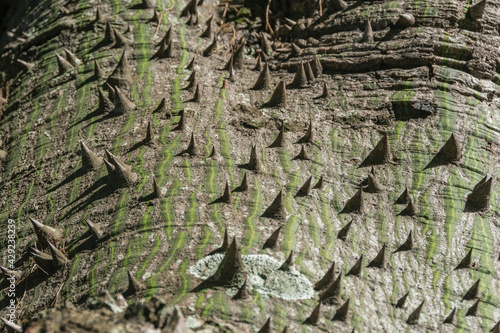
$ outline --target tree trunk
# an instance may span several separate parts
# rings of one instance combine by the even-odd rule
[[[156,328],[184,332],[198,325],[217,331],[256,332],[269,320],[274,331],[368,332],[489,331],[500,320],[498,271],[500,143],[499,1],[333,1],[274,0],[258,2],[176,1],[43,1],[0,2],[3,12],[0,67],[0,211],[2,266],[22,273],[16,284],[16,322],[25,328],[48,327],[54,322],[67,325],[57,332],[69,332],[74,327],[104,331],[119,327],[127,332]],[[9,225],[15,225],[15,262],[8,257]],[[12,296],[0,295],[1,317],[7,317]],[[129,305],[126,315],[120,306],[122,293]],[[450,324],[443,323],[455,307],[457,311]],[[214,14],[210,32],[205,22]],[[36,319],[41,310],[47,312],[45,319]],[[479,307],[467,312],[480,298]],[[273,47],[267,51],[263,38]],[[62,311],[52,307],[65,303]]]

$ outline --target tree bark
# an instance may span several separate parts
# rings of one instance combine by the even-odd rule
[[[168,321],[169,329],[187,330],[177,310],[215,330],[220,321],[237,332],[255,332],[270,318],[275,332],[315,329],[305,322],[325,293],[312,288],[336,262],[330,275],[340,283],[333,296],[323,302],[316,326],[327,332],[420,332],[489,331],[500,319],[498,270],[500,145],[498,108],[500,89],[500,2],[440,1],[323,1],[321,14],[318,1],[272,0],[267,15],[272,32],[265,26],[267,1],[250,4],[246,1],[191,1],[156,1],[156,10],[140,1],[64,1],[38,0],[16,5],[9,2],[0,42],[0,212],[2,264],[7,266],[7,227],[11,218],[16,226],[16,261],[11,269],[24,274],[16,286],[17,323],[25,327],[48,327],[51,321],[75,325],[85,316],[95,316],[95,324],[83,323],[81,329],[121,327],[125,320],[165,329],[151,312]],[[203,280],[192,273],[206,259],[207,273],[219,259],[225,231],[237,240],[245,266],[261,259],[267,273],[256,274],[247,266],[246,280],[231,288],[216,287],[190,293]],[[63,265],[50,265],[50,252],[41,245],[28,218],[64,231],[64,240],[53,246],[69,261]],[[119,312],[96,313],[90,306],[118,309],[117,293],[126,293],[130,315]],[[268,61],[271,90],[251,90]],[[243,68],[227,72],[224,67],[243,44]],[[230,199],[208,205],[223,195],[227,181],[233,190],[248,176],[248,189],[232,192]],[[50,309],[48,319],[31,320],[34,314],[70,300],[78,310],[67,304],[64,310]],[[261,217],[281,190],[280,216]],[[91,152],[94,168],[82,168],[82,141]],[[292,272],[272,267],[273,260],[282,264],[293,250]],[[127,272],[146,287],[128,294]],[[281,230],[275,247],[262,250],[264,243],[275,230]],[[243,283],[252,300],[231,300]],[[289,86],[298,68],[305,68],[300,86]],[[7,316],[10,297],[0,296],[1,317]],[[304,197],[295,195],[309,177],[313,186]],[[362,255],[365,259],[358,274],[345,276]],[[472,263],[463,269],[455,269],[472,248]],[[212,37],[199,38],[212,14]],[[161,45],[172,47],[167,57],[154,57]],[[365,266],[380,254],[385,253],[384,265]],[[269,147],[284,125],[281,147]],[[479,279],[476,299],[463,299]],[[281,103],[268,103],[280,81],[284,81],[276,97]],[[272,45],[272,51],[261,52],[263,35]],[[480,297],[476,316],[464,315]],[[260,167],[249,170],[250,151]],[[457,308],[453,325],[442,323]],[[352,221],[346,235],[339,239],[338,232]],[[161,315],[162,306],[180,306]],[[112,300],[96,296],[109,290]],[[293,159],[302,149],[308,158]],[[88,224],[103,232],[98,238]],[[295,291],[312,289],[307,297]],[[404,306],[395,307],[407,292]],[[193,71],[185,68],[194,57]],[[219,158],[208,158],[213,148]],[[191,76],[196,82],[192,88],[187,79]],[[97,8],[103,16],[96,21]],[[245,3],[252,13],[246,16]]]

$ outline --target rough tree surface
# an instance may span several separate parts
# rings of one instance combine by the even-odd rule
[[[0,1],[4,17],[0,42],[0,246],[3,266],[7,266],[7,220],[15,220],[17,238],[15,270],[22,273],[16,287],[18,324],[31,332],[150,331],[257,332],[269,319],[274,332],[310,332],[489,332],[500,319],[499,241],[500,107],[500,1],[430,0],[315,1],[271,0],[266,22],[267,1],[195,1],[175,0],[139,1],[77,1]],[[38,238],[30,218],[61,231],[63,237],[52,236],[53,249]],[[268,61],[270,75],[259,84],[268,90],[252,90],[260,74],[256,66],[258,56]],[[322,291],[312,290],[335,262],[335,268]],[[1,317],[6,317],[10,299],[5,291],[0,297]],[[287,101],[273,91],[283,79]],[[385,244],[384,267],[373,261]],[[187,88],[193,69],[196,73],[195,85]],[[247,185],[231,193],[246,175]],[[201,38],[212,15],[211,30]],[[82,162],[87,148],[95,153]],[[96,22],[96,8],[100,11],[102,22]],[[326,85],[329,94],[318,99]],[[150,121],[152,133],[145,140]],[[246,290],[237,292],[246,280]],[[480,279],[478,290],[471,288]]]

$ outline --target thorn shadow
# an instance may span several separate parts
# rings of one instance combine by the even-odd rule
[[[257,171],[254,167],[247,163],[243,164],[239,164],[238,167],[239,168],[257,172]]]
[[[84,129],[91,126],[92,125],[106,120],[118,117],[122,116],[121,115],[110,112],[97,119],[92,122],[89,123],[82,128]]]
[[[142,202],[146,202],[151,201],[157,198],[158,197],[156,197],[154,192],[151,193],[144,196],[140,197],[138,201],[142,203]]]
[[[102,111],[98,108],[96,109],[71,125],[70,125],[68,129],[70,129],[83,122],[88,121],[102,114]]]
[[[65,219],[74,214],[84,209],[95,201],[103,199],[115,191],[115,189],[108,184],[101,186],[106,183],[106,175],[98,180],[89,188],[77,198],[63,207],[63,209],[69,206],[83,198],[96,189],[98,189],[94,193],[85,200],[79,204],[69,210],[61,219]]]
[[[89,172],[91,170],[86,170],[82,168],[84,167],[81,167],[75,171],[70,175],[68,176],[62,181],[58,184],[54,186],[47,191],[47,193],[50,193],[73,181],[78,178],[83,176]]]
[[[79,253],[86,250],[91,250],[96,248],[100,246],[105,242],[111,238],[111,235],[109,234],[104,235],[101,239],[97,240],[92,236],[89,230],[88,230],[76,240],[73,245],[74,247],[78,242],[82,242],[68,252],[68,258],[71,259],[75,257]]]
[[[92,75],[90,76],[86,79],[77,85],[77,89],[79,89],[83,87],[89,83],[96,81],[98,81],[98,79]]]
[[[130,148],[127,150],[125,154],[126,154],[130,153],[143,146],[150,146],[149,142],[144,139],[138,142]]]

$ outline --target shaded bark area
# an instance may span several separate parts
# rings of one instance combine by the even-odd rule
[[[4,26],[6,30],[0,38],[0,211],[2,266],[7,262],[7,220],[14,219],[17,233],[17,259],[13,268],[22,274],[16,288],[18,324],[46,327],[50,320],[80,326],[79,309],[100,325],[108,321],[117,327],[139,322],[158,330],[181,321],[177,311],[185,315],[189,329],[200,330],[251,332],[270,326],[276,331],[382,332],[489,331],[500,320],[499,255],[500,97],[500,1],[475,2],[454,0],[394,1],[301,1],[293,0],[253,1],[56,1],[32,1]],[[234,236],[243,255],[265,253],[298,270],[314,284],[322,280],[312,299],[288,300],[272,296],[273,284],[281,283],[242,269],[238,251],[238,275],[229,283],[196,289],[203,282],[190,273],[190,267],[207,254],[225,251]],[[48,252],[30,224],[30,217],[65,234]],[[49,310],[49,319],[28,323],[41,311],[71,301],[79,310]],[[97,308],[116,309],[119,293],[125,293],[129,307],[118,314]],[[114,297],[87,311],[103,291],[109,291]],[[10,298],[1,295],[0,308],[3,317]],[[136,304],[153,296],[162,297],[143,307]],[[233,298],[244,282],[245,300]],[[257,282],[267,285],[269,293],[256,291]],[[130,288],[126,280],[136,281],[140,288]]]

